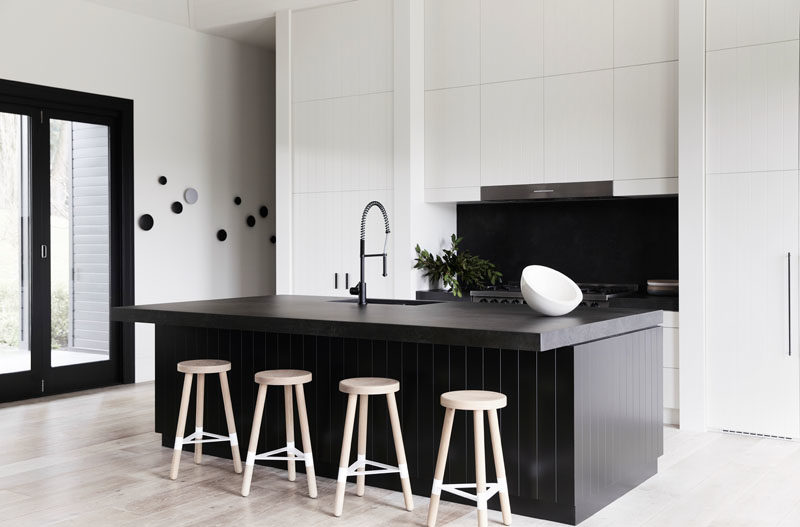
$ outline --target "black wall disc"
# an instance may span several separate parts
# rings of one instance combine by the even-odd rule
[[[237,196],[233,198],[235,199],[233,200],[236,205],[240,205],[242,202],[242,201],[241,197]]]
[[[161,185],[166,185],[167,183],[167,178],[164,176],[159,176],[158,181]]]
[[[148,214],[144,214],[138,219],[138,224],[141,229],[145,231],[151,230],[154,225],[154,221],[152,216]]]
[[[259,213],[262,218],[266,218],[267,217],[269,212],[267,207],[265,206],[261,206],[259,210]]]
[[[176,214],[180,214],[183,210],[183,206],[180,202],[176,201],[171,204],[171,210]]]
[[[216,236],[219,241],[225,241],[227,237],[227,232],[223,229],[221,229],[217,231]]]
[[[249,227],[253,227],[255,225],[256,221],[255,217],[251,215],[250,215],[248,216],[247,217],[246,222]]]

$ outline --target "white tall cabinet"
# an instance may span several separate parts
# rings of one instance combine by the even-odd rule
[[[393,0],[357,0],[344,3],[293,12],[291,31],[292,115],[292,291],[296,294],[349,296],[348,286],[355,286],[359,279],[359,242],[361,213],[368,202],[375,200],[383,202],[392,220],[394,163]],[[369,258],[365,269],[370,297],[393,297],[393,280],[381,276],[382,266],[379,258]],[[384,226],[380,213],[375,209],[369,213],[367,229],[367,253],[383,252]]]
[[[707,1],[706,84],[706,338],[707,423],[713,429],[800,439],[800,366],[798,341],[800,307],[798,303],[800,231],[800,188],[798,172],[798,107],[800,64],[798,49],[800,3],[795,0]]]

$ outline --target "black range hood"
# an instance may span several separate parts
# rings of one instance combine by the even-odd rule
[[[585,198],[608,198],[613,197],[613,181],[595,181],[590,182],[539,184],[502,185],[494,186],[481,186],[480,201],[518,201]]]

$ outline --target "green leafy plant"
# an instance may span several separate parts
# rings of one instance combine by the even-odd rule
[[[441,280],[446,287],[457,297],[462,297],[463,293],[475,288],[483,287],[489,283],[494,284],[502,278],[502,273],[496,270],[494,264],[477,256],[470,254],[468,250],[458,247],[463,239],[453,234],[451,238],[451,249],[444,249],[442,255],[435,255],[417,245],[415,249],[417,254],[414,268],[422,270],[424,275],[434,282]]]

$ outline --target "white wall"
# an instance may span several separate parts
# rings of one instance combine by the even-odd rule
[[[178,26],[76,0],[3,0],[0,4],[0,78],[134,99],[135,216],[150,212],[155,219],[155,227],[148,232],[135,229],[136,300],[137,304],[274,293],[274,246],[268,241],[274,230],[274,142],[274,57],[268,52]],[[154,378],[153,327],[138,327],[136,334],[136,381]],[[187,185],[198,189],[199,203],[185,207],[181,216],[170,213],[169,204],[180,198]],[[245,224],[245,214],[256,214],[261,203],[269,206],[271,214],[250,230]],[[225,243],[217,242],[215,232],[224,227],[230,235]],[[242,195],[243,205],[236,208],[232,202],[233,195]],[[155,181],[162,174],[170,180],[165,188]]]

